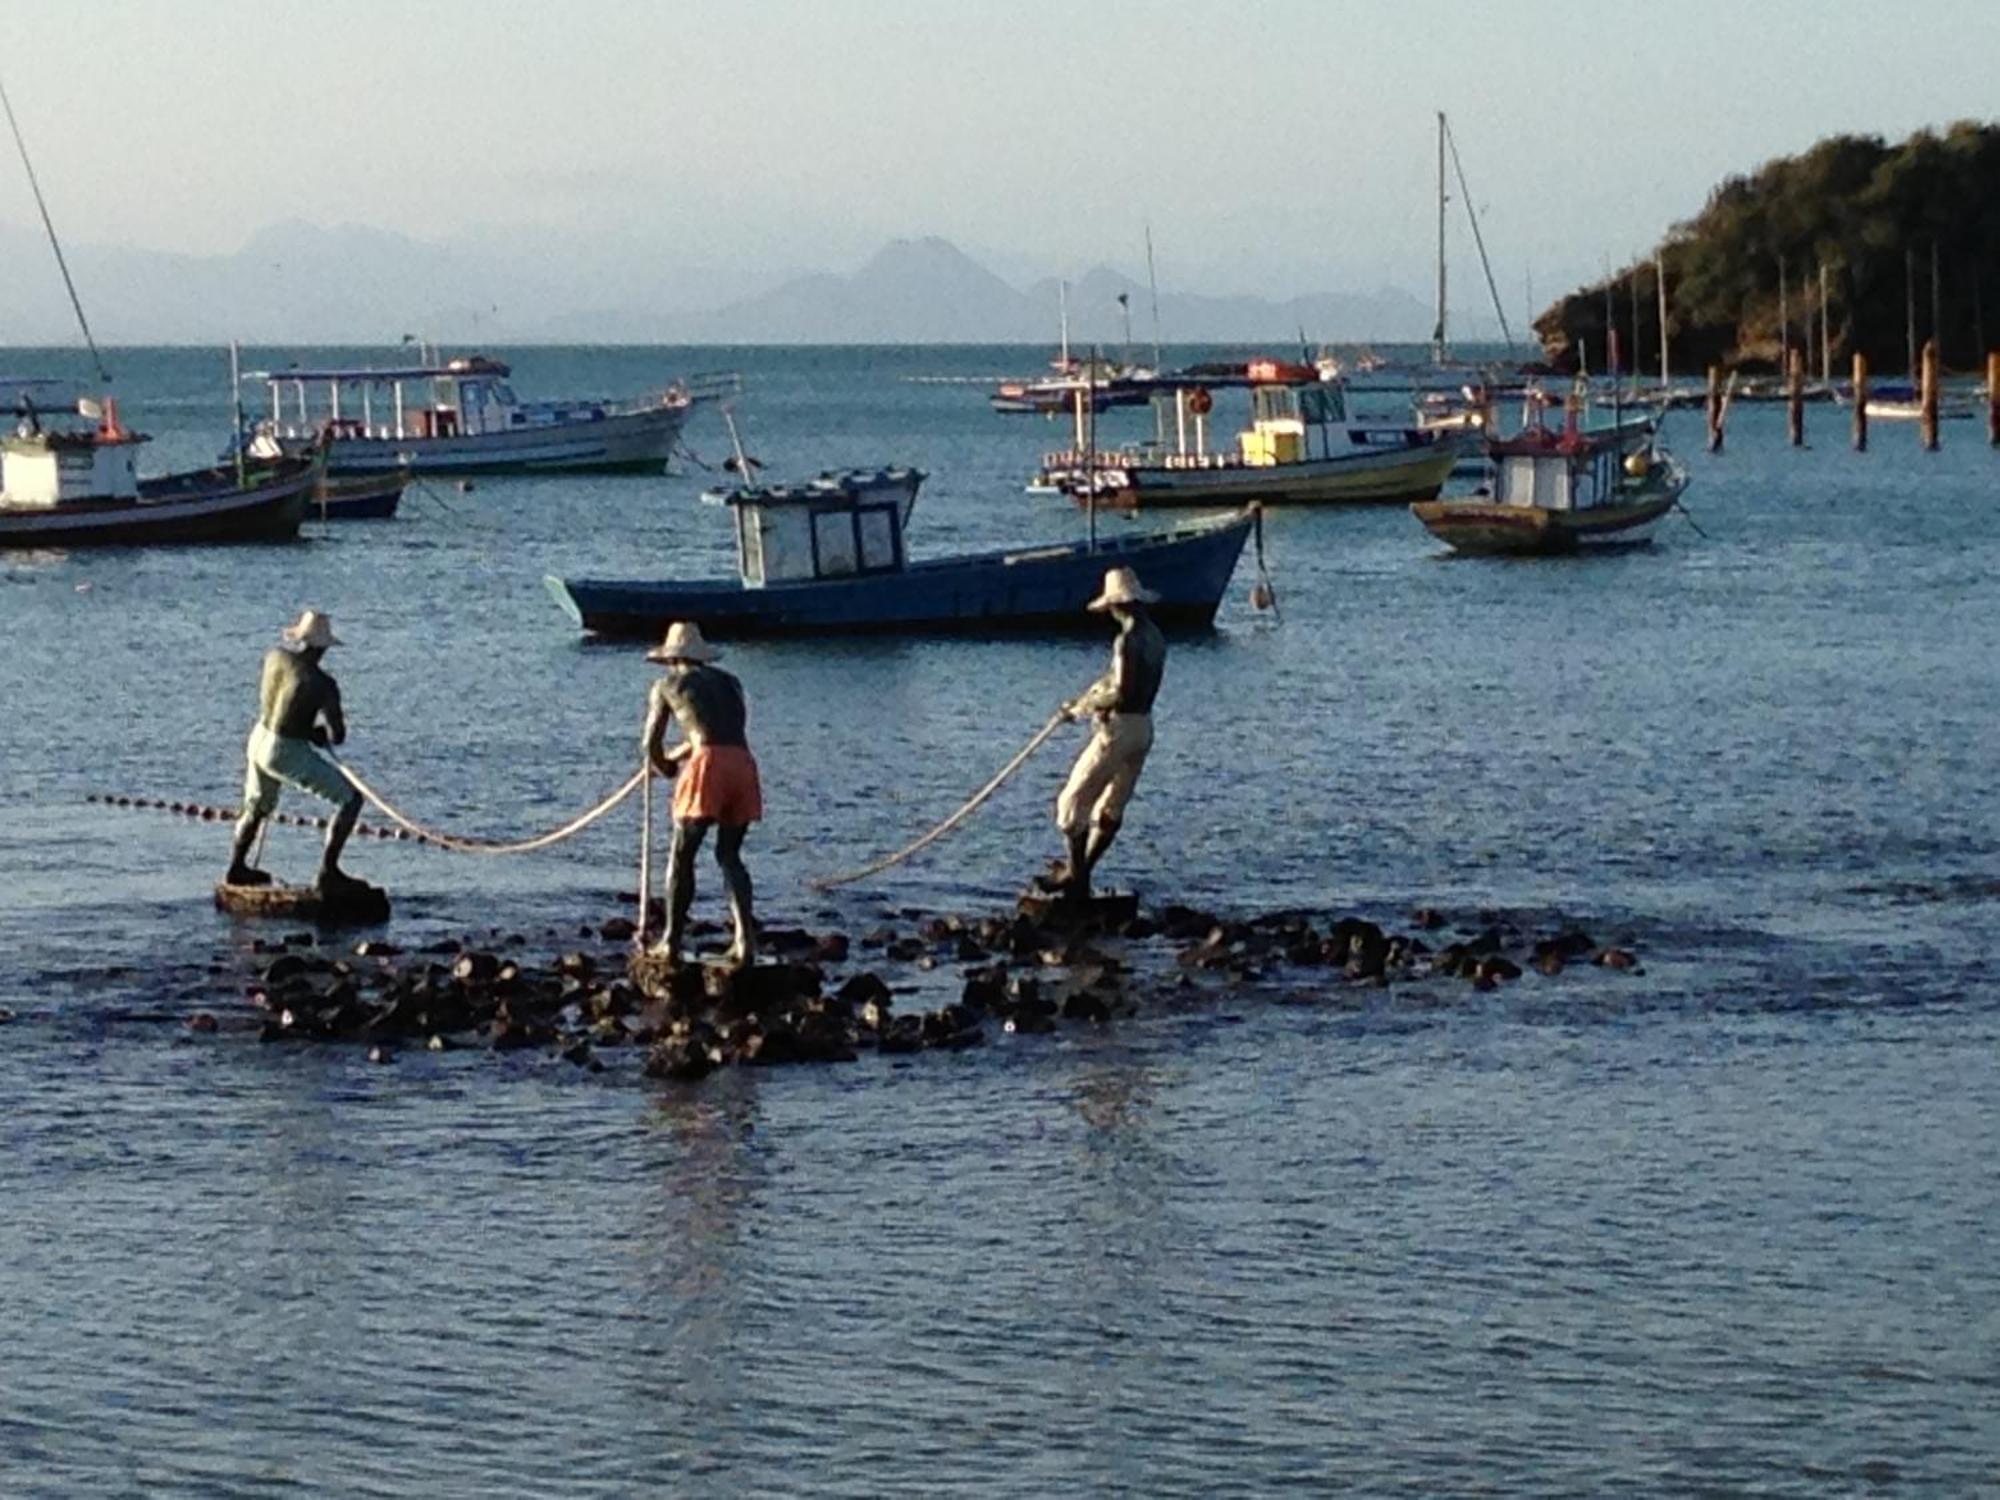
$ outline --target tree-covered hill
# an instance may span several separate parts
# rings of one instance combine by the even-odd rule
[[[1980,368],[1988,345],[1988,308],[2000,338],[2000,125],[1960,122],[1940,134],[1925,130],[1892,147],[1878,137],[1838,136],[1719,185],[1698,217],[1675,226],[1659,250],[1667,281],[1669,354],[1676,372],[1697,371],[1709,365],[1774,365],[1781,346],[1781,266],[1790,346],[1811,346],[1813,374],[1820,363],[1822,265],[1832,354],[1841,374],[1858,348],[1881,373],[1906,367],[1908,306],[1912,303],[1918,343],[1936,334],[1946,367]],[[1601,371],[1606,367],[1606,282],[1572,293],[1540,315],[1534,324],[1551,362]],[[1660,355],[1654,260],[1652,256],[1610,277],[1610,322],[1628,346],[1637,310],[1639,348],[1622,350],[1626,367],[1657,371]]]

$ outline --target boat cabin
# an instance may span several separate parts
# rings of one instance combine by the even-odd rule
[[[282,440],[310,441],[326,430],[335,438],[394,440],[470,437],[535,427],[601,420],[617,413],[611,403],[584,400],[558,403],[523,403],[509,385],[510,367],[501,361],[473,355],[438,364],[390,368],[303,369],[255,372],[244,378],[267,383],[270,397],[269,431]],[[312,386],[324,387],[317,410],[307,391]]]
[[[0,504],[47,509],[89,500],[135,500],[140,492],[136,470],[138,449],[148,438],[121,426],[115,399],[77,401],[75,412],[95,426],[48,425],[58,414],[41,412],[24,396],[17,401],[11,427],[0,441]],[[12,382],[18,388],[29,382]]]
[[[903,531],[905,510],[900,492],[817,482],[805,487],[775,486],[738,489],[724,498],[735,514],[740,576],[745,587],[841,579],[898,572],[906,566]]]
[[[1542,427],[1530,427],[1514,438],[1492,443],[1494,467],[1491,498],[1494,503],[1558,511],[1576,511],[1614,502],[1621,480],[1636,462],[1642,475],[1649,463],[1642,451],[1626,455],[1618,433],[1594,434],[1570,431],[1559,434]]]

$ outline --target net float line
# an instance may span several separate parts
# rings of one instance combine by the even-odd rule
[[[241,810],[178,800],[91,793],[83,799],[88,804],[138,810],[158,811],[206,822],[235,823]],[[427,835],[397,828],[357,823],[352,836],[444,847]],[[332,818],[279,811],[271,814],[268,821],[295,827],[325,830]]]

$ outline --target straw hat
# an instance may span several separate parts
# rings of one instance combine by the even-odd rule
[[[1107,570],[1102,591],[1098,597],[1088,603],[1087,608],[1094,611],[1103,611],[1118,605],[1140,604],[1157,602],[1160,596],[1155,592],[1140,585],[1136,574],[1131,568],[1122,566]]]
[[[344,644],[334,635],[328,615],[309,608],[303,611],[297,622],[281,631],[281,644],[294,652],[316,648],[321,649]]]
[[[703,639],[698,625],[685,622],[675,622],[670,626],[662,643],[647,654],[647,660],[663,663],[677,661],[704,663],[716,660],[721,653]]]

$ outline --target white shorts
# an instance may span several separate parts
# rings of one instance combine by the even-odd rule
[[[1090,825],[1112,825],[1120,822],[1154,739],[1150,714],[1112,714],[1099,717],[1092,733],[1056,803],[1056,825],[1067,836],[1083,833]]]
[[[279,736],[260,723],[253,728],[246,746],[246,770],[243,798],[243,812],[267,815],[277,808],[281,785],[288,785],[341,806],[356,795],[356,790],[333,757],[311,741]]]

